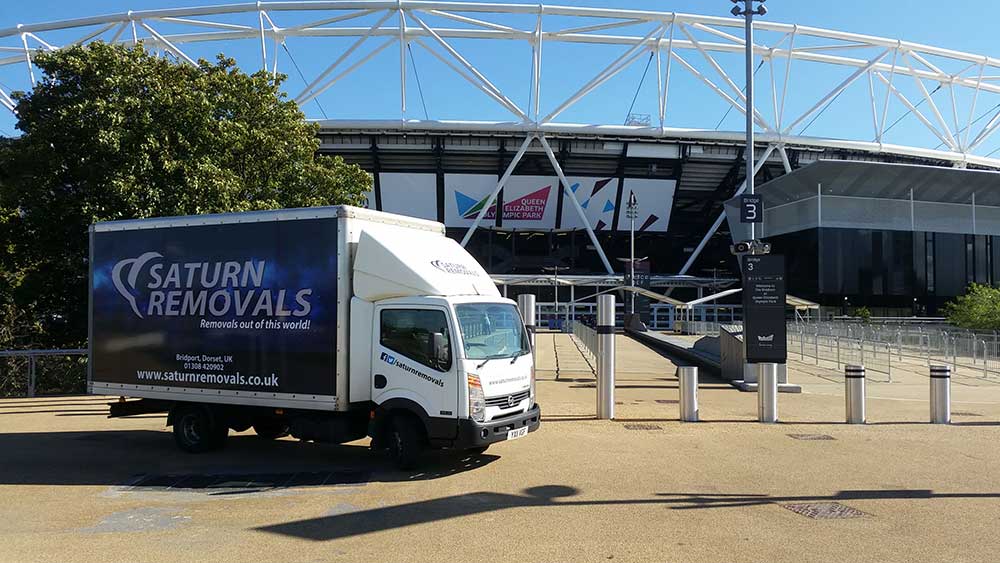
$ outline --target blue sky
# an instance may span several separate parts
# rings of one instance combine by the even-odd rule
[[[986,1],[961,0],[935,3],[879,0],[841,0],[833,3],[798,0],[767,0],[768,20],[896,38],[1000,58],[1000,45],[995,40],[995,23]],[[304,108],[309,117],[399,119],[399,50],[391,46]],[[423,118],[425,102],[430,119],[508,120],[511,115],[456,76],[422,47],[412,46],[417,74],[408,68],[408,118]],[[558,118],[565,122],[614,124],[623,122],[632,99],[638,93],[634,112],[656,115],[655,65],[641,82],[646,63],[645,56]],[[551,109],[622,52],[624,48],[549,44],[543,53],[542,114]],[[135,10],[215,4],[213,0],[157,0],[153,1],[93,0],[86,2],[35,0],[28,2],[7,2],[0,6],[0,27]],[[525,44],[456,40],[452,44],[522,108],[528,106],[530,50]],[[742,117],[691,75],[677,70],[675,63],[667,120],[669,126],[742,130]],[[866,81],[861,80],[843,93],[821,116],[803,121],[797,129],[809,124],[806,135],[871,140],[873,127]],[[289,38],[279,53],[278,70],[290,74],[285,88],[294,96],[306,86],[292,65],[292,59],[310,80],[351,43],[347,39]],[[851,70],[796,63],[786,113],[797,115],[849,74]],[[552,4],[660,10],[727,16],[732,4],[726,0],[563,0]],[[187,52],[194,57],[208,57],[223,48],[247,70],[260,68],[259,44],[253,41],[193,45]],[[886,141],[934,148],[939,143],[911,114],[894,127]],[[0,67],[0,89],[23,89],[29,86],[24,64]],[[766,64],[758,75],[758,109],[770,117],[771,99],[760,92],[771,87]],[[315,19],[315,14],[272,13],[277,25],[286,27]],[[971,107],[971,93],[958,90],[955,104],[958,124],[963,125]],[[719,56],[719,63],[742,85],[741,59],[735,56]],[[1000,102],[998,95],[981,95],[976,102],[976,117]],[[933,97],[949,122],[953,119],[947,88]],[[918,101],[922,96],[912,80],[897,85],[911,100]],[[0,134],[14,134],[14,118],[4,112],[0,117]],[[683,56],[707,75],[712,72],[695,51]],[[895,101],[891,103],[886,122],[891,124],[907,110]],[[54,33],[39,35],[56,45],[76,37]],[[255,13],[224,21],[255,25]],[[347,66],[381,41],[367,45],[347,61]],[[1000,139],[984,144],[981,154],[1000,147]],[[19,37],[0,39],[0,46],[18,46]],[[494,22],[524,25],[527,20],[514,17]],[[776,41],[778,36],[758,35],[762,43]],[[423,92],[423,103],[414,83],[418,76]],[[853,51],[853,56],[867,58],[875,53]],[[166,23],[156,25],[163,34],[172,31]],[[356,20],[360,24],[374,24],[374,18]],[[780,85],[784,70],[778,69],[775,77]],[[644,34],[648,28],[636,28],[634,32]],[[563,19],[566,28],[575,24]],[[443,21],[426,19],[432,25]]]

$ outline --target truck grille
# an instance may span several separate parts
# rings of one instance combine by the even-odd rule
[[[499,408],[504,409],[511,408],[518,405],[518,404],[529,396],[529,390],[526,390],[514,393],[510,395],[505,395],[496,397],[486,398],[485,402],[487,406],[499,407]]]

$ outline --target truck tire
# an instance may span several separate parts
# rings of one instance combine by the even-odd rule
[[[278,439],[289,435],[289,426],[287,422],[279,419],[256,419],[253,424],[253,428],[257,436],[263,439],[272,440]]]
[[[398,415],[392,418],[388,434],[388,449],[391,457],[400,470],[409,470],[415,468],[424,449],[424,436],[421,430],[419,420],[412,416],[404,415]]]
[[[176,444],[181,449],[190,453],[202,453],[218,449],[223,446],[228,435],[228,427],[218,423],[216,419],[207,408],[195,405],[181,405],[176,407],[170,418],[173,420],[173,432]]]

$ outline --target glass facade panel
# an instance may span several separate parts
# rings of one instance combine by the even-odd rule
[[[989,241],[990,237],[983,235],[976,235],[974,238],[974,265],[975,269],[974,276],[974,282],[982,284],[990,284],[990,268]]]
[[[939,296],[954,296],[963,293],[966,286],[966,254],[965,235],[948,233],[935,233],[934,242],[934,270],[935,274],[934,285],[935,289],[934,293]]]
[[[913,285],[911,292],[913,296],[922,296],[927,294],[927,258],[926,254],[927,238],[924,233],[910,233],[912,240],[912,263]]]
[[[913,298],[929,306],[926,314],[934,314],[937,306],[964,292],[969,282],[990,283],[1000,279],[1000,245],[990,236],[941,233],[823,228],[797,232],[769,238],[775,253],[785,254],[788,266],[788,293],[826,304],[839,303],[846,295],[853,305],[870,303],[876,306],[911,307]]]

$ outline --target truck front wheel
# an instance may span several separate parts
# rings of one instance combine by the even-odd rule
[[[393,460],[399,469],[408,470],[416,467],[424,448],[424,437],[421,431],[420,422],[411,416],[399,415],[392,418],[388,436],[388,449]]]
[[[178,405],[170,417],[173,421],[173,432],[176,443],[180,449],[190,453],[202,453],[218,449],[222,447],[228,435],[228,426],[219,423],[207,408],[195,405]]]
[[[289,427],[288,423],[280,419],[256,419],[253,424],[253,428],[256,434],[262,439],[273,440],[289,435]]]

